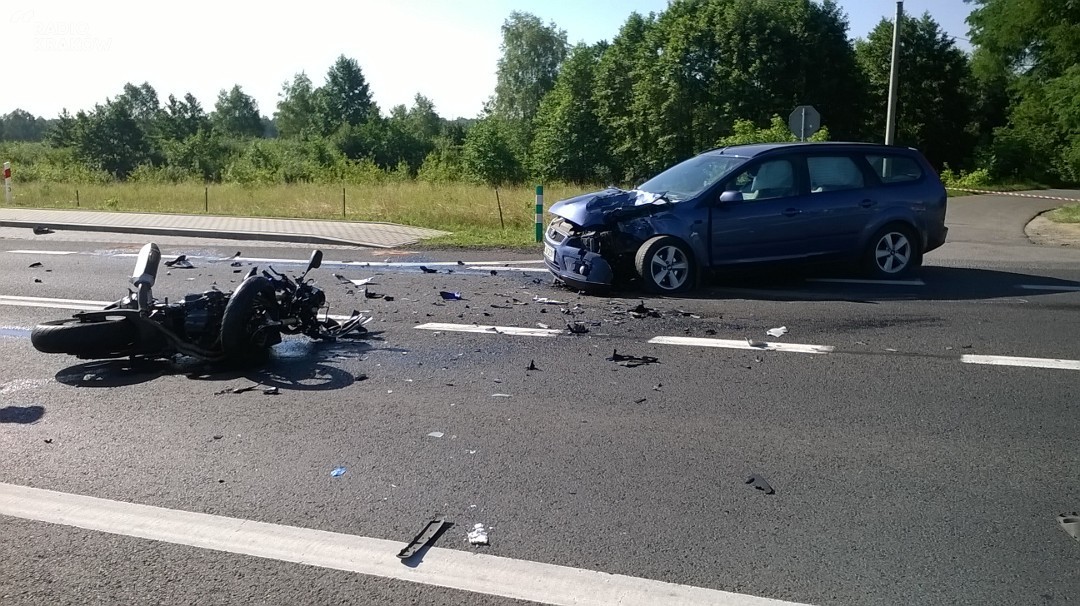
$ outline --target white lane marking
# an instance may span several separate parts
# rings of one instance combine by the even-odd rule
[[[39,250],[11,250],[7,253],[18,254],[28,254],[51,255],[67,255],[78,254],[76,251],[61,251]]]
[[[761,346],[753,346],[745,340],[733,340],[668,336],[659,336],[651,339],[647,343],[739,349],[765,351],[775,351],[799,353],[820,354],[831,353],[835,348],[831,346],[788,343],[762,342]]]
[[[1019,288],[1029,290],[1061,291],[1074,292],[1080,292],[1080,286],[1065,286],[1043,285],[1019,285]]]
[[[416,329],[436,331],[459,332],[491,334],[502,334],[520,336],[552,337],[563,333],[560,329],[546,329],[522,327],[488,326],[445,323],[428,323],[415,326]]]
[[[1070,370],[1080,370],[1080,360],[1057,359],[985,355],[963,355],[961,361],[965,363],[976,364],[1031,367]]]
[[[404,566],[395,556],[405,541],[394,541],[164,508],[0,483],[0,514],[25,519],[138,538],[319,567],[546,604],[574,606],[620,604],[624,606],[666,604],[730,606],[798,606],[794,603],[674,583],[438,547],[428,549],[419,567]]]
[[[921,279],[905,280],[884,280],[862,279],[826,278],[816,278],[807,280],[809,282],[840,283],[853,284],[887,285],[925,286],[925,282]]]
[[[95,301],[16,296],[10,296],[0,295],[0,305],[26,307],[39,307],[44,308],[89,311],[100,310],[104,307],[112,303],[111,301]]]

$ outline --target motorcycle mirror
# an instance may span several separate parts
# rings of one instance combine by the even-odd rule
[[[312,269],[320,267],[323,255],[321,250],[316,250],[312,252],[309,261],[308,268],[305,274]]]
[[[257,267],[252,267],[249,271],[245,276],[245,280],[249,278],[254,277],[257,273]]]

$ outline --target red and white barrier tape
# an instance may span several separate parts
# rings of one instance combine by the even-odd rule
[[[1007,192],[972,189],[946,186],[947,189],[966,192],[984,194],[1000,195],[1022,197],[1044,199],[1065,201],[1076,202],[1080,203],[1080,197],[1074,198],[1061,197],[1035,194],[1028,194],[1013,192]]]

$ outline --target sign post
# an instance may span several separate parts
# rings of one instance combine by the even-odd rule
[[[543,185],[537,185],[536,190],[535,221],[535,234],[536,242],[542,242],[543,228],[542,222],[543,218]]]
[[[804,141],[809,137],[816,133],[821,128],[821,117],[818,111],[812,105],[803,105],[795,108],[795,110],[790,114],[788,122],[789,128],[794,135],[798,137],[800,141]]]
[[[4,193],[6,203],[11,203],[12,197],[10,182],[11,180],[11,173],[10,162],[3,162],[3,169]]]

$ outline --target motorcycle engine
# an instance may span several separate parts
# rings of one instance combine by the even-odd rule
[[[190,341],[203,348],[212,348],[218,340],[224,310],[227,302],[225,293],[215,290],[211,290],[200,294],[190,294],[186,295],[183,302],[184,312],[184,331]]]

